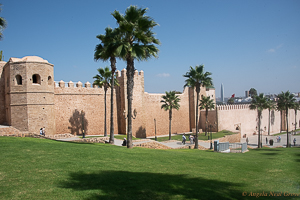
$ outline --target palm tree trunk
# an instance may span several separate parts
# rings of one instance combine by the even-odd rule
[[[287,149],[289,146],[289,140],[288,127],[288,107],[286,110],[286,116],[287,130]]]
[[[270,110],[269,108],[269,113],[268,126],[268,135],[270,135]]]
[[[260,136],[261,132],[260,128],[261,124],[261,114],[259,110],[258,112],[258,148],[259,148],[263,147],[261,145],[261,137]]]
[[[296,134],[297,124],[297,109],[295,109],[295,121],[294,126],[295,124],[295,130],[294,134]]]
[[[172,110],[169,110],[169,140],[171,140],[171,128],[172,114]],[[171,109],[172,109],[172,108],[171,107]]]
[[[195,144],[194,148],[197,149],[198,149],[198,105],[199,99],[200,87],[200,85],[198,89],[198,86],[196,86],[197,99],[196,106],[196,131]]]
[[[105,93],[104,100],[105,107],[105,111],[104,116],[105,114],[104,125],[104,136],[107,136],[106,119],[107,115],[106,117],[106,98],[107,88],[104,88]]]
[[[116,59],[115,57],[111,57],[110,61],[111,61],[112,76],[111,83],[111,116],[110,123],[111,121],[110,126],[110,138],[109,142],[110,144],[114,144],[114,107],[113,109],[114,105],[114,80],[115,82],[114,77],[116,68],[115,64],[116,66]]]
[[[127,148],[131,148],[133,147],[132,140],[132,107],[133,93],[134,79],[133,81],[134,75],[134,59],[129,56],[128,55],[127,62],[127,91],[128,109],[128,119],[127,117],[128,122],[127,141]]]
[[[207,136],[208,120],[208,109],[206,109],[206,123],[205,132],[205,136]]]

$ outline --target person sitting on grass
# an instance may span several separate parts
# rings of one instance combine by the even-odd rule
[[[126,146],[127,145],[127,141],[125,137],[122,144],[122,146]]]

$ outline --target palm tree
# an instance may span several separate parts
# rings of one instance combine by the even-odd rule
[[[108,27],[105,30],[105,34],[96,36],[101,42],[101,43],[96,46],[94,55],[94,59],[97,60],[107,61],[109,58],[111,65],[111,110],[110,123],[111,121],[110,128],[110,138],[109,142],[110,144],[114,144],[114,94],[114,86],[115,80],[114,80],[116,68],[116,57],[118,57],[117,50],[120,44],[120,35],[119,35],[117,30],[115,28],[114,30]]]
[[[270,120],[271,118],[270,113],[271,115],[271,110],[277,109],[276,108],[276,102],[268,98],[267,101],[267,108],[269,113],[268,122],[268,135],[270,135],[270,124],[271,120]]]
[[[253,110],[257,109],[258,119],[258,148],[262,148],[261,143],[261,137],[260,139],[261,131],[261,122],[262,112],[263,110],[268,108],[267,105],[267,99],[268,98],[264,97],[263,93],[260,93],[259,96],[253,96],[250,106],[250,109]]]
[[[234,98],[232,96],[229,100],[228,98],[227,104],[234,104]]]
[[[169,140],[171,140],[171,127],[172,113],[172,109],[174,109],[178,110],[180,107],[179,103],[180,99],[178,95],[176,95],[175,91],[166,92],[166,93],[167,94],[162,96],[163,100],[161,100],[161,103],[165,103],[161,106],[161,109],[164,109],[165,111],[169,111]]]
[[[196,108],[196,130],[195,147],[193,148],[198,149],[198,107],[199,99],[200,87],[203,86],[203,87],[212,86],[212,78],[208,76],[212,75],[211,74],[210,72],[204,72],[204,65],[199,65],[201,66],[195,66],[195,70],[193,67],[190,67],[190,71],[189,71],[184,75],[182,75],[186,78],[184,87],[189,87],[196,88],[197,97]]]
[[[206,121],[205,125],[206,123],[205,130],[205,137],[207,134],[208,118],[208,110],[214,109],[215,108],[214,101],[213,99],[210,99],[210,96],[206,97],[204,95],[200,101],[200,105],[199,103],[200,110],[205,109],[206,113]]]
[[[3,30],[6,26],[6,20],[4,18],[0,17],[0,40],[1,40],[3,36],[2,33]],[[0,4],[0,13],[2,9],[1,8],[2,4]]]
[[[114,11],[112,14],[116,20],[118,25],[119,25],[118,30],[121,35],[121,43],[117,50],[121,58],[127,61],[127,89],[128,109],[127,146],[128,148],[132,148],[132,101],[133,97],[134,75],[135,68],[134,67],[134,61],[135,59],[139,61],[147,60],[152,57],[157,57],[159,49],[155,45],[160,44],[159,40],[154,37],[154,32],[151,30],[158,25],[153,19],[145,15],[147,10],[148,9],[142,9],[135,6],[131,6],[126,9],[125,15],[120,14],[118,11]]]
[[[104,136],[107,136],[106,121],[106,96],[107,90],[110,86],[111,88],[111,76],[112,72],[110,71],[108,67],[103,68],[99,68],[98,70],[99,74],[98,74],[92,78],[97,79],[94,81],[94,85],[98,85],[100,88],[104,87],[104,93],[105,91],[104,99],[104,103],[105,111],[104,116],[105,114],[104,127]],[[114,81],[114,85],[118,85],[118,84],[115,78]]]
[[[286,118],[286,122],[287,140],[287,147],[289,147],[289,143],[288,126],[288,110],[294,107],[294,106],[296,99],[295,99],[293,94],[291,94],[288,90],[287,92],[283,92],[278,95],[277,108],[277,109],[281,111],[285,111]]]

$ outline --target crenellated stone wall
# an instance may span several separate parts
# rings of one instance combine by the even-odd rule
[[[53,69],[53,65],[40,57],[32,56],[21,58],[12,58],[7,62],[0,62],[0,124],[10,125],[23,132],[38,134],[41,127],[46,127],[46,134],[50,135],[70,133],[74,135],[81,135],[84,129],[86,135],[104,135],[104,89],[93,86],[88,81],[84,84],[80,81],[76,83],[69,81],[70,82],[59,81],[57,85],[54,82]],[[141,138],[149,137],[155,135],[155,125],[157,135],[168,135],[169,131],[169,112],[161,109],[161,104],[162,97],[166,93],[156,94],[151,94],[144,91],[144,71],[134,71],[133,109],[137,114],[133,121],[132,128],[133,136]],[[208,122],[207,126],[212,125],[210,130],[215,131],[227,130],[236,132],[240,132],[241,136],[248,135],[257,134],[257,110],[249,110],[249,104],[227,105],[217,106],[216,109],[208,111]],[[197,95],[195,89],[191,88],[185,88],[182,94],[178,94],[180,101],[180,110],[172,110],[172,134],[177,133],[190,132],[195,128]],[[119,85],[114,88],[114,134],[127,134],[127,121],[125,118],[127,115],[127,82],[126,69],[120,71],[116,71],[117,78]],[[270,127],[270,133],[276,133],[286,129],[284,114],[278,111],[271,111],[270,116],[271,120]],[[106,118],[107,134],[110,132],[110,103],[111,91],[109,88],[106,95],[107,120]],[[198,127],[205,132],[206,122],[206,114],[204,110],[199,110]],[[268,110],[264,110],[262,114],[262,124],[263,134],[267,134],[269,114]],[[215,99],[215,92],[213,88],[207,88],[201,87],[199,99],[203,96],[209,96]],[[294,110],[289,110],[289,124],[290,130],[294,129],[295,117]],[[300,116],[298,115],[296,120],[298,129],[300,122]]]

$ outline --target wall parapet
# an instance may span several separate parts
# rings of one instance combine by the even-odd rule
[[[217,105],[217,109],[220,110],[230,110],[245,109],[249,109],[250,104],[236,104],[232,105]]]

